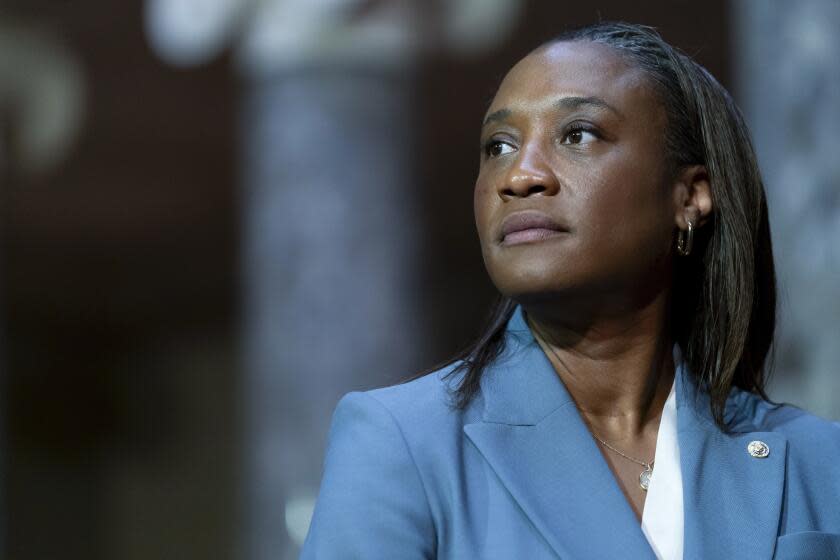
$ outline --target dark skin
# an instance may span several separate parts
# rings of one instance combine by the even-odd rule
[[[487,113],[482,131],[482,156],[474,197],[476,222],[486,267],[498,290],[522,304],[531,328],[593,434],[630,456],[646,461],[654,459],[661,411],[674,379],[673,347],[668,320],[677,232],[686,229],[689,219],[697,228],[707,221],[712,211],[711,189],[705,168],[699,165],[673,170],[665,158],[666,111],[644,73],[609,46],[586,42],[564,42],[543,47],[524,58],[505,77]],[[640,520],[646,495],[637,482],[642,467],[597,443],[635,513]],[[502,235],[502,222],[513,213],[525,210],[537,211],[561,225],[561,231],[544,231],[525,239]]]

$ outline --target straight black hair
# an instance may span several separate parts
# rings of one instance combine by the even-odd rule
[[[705,68],[669,44],[651,27],[620,22],[604,22],[566,32],[546,43],[589,41],[610,46],[647,75],[667,111],[666,162],[674,172],[689,165],[705,165],[711,186],[714,210],[710,223],[696,232],[692,255],[675,259],[672,313],[673,337],[682,349],[684,360],[710,398],[712,415],[718,426],[726,431],[725,402],[733,386],[758,394],[766,400],[765,384],[772,360],[767,362],[774,336],[776,311],[776,283],[765,191],[750,138],[742,114],[729,94]],[[494,304],[486,326],[476,340],[443,365],[458,364],[448,375],[461,375],[454,394],[456,407],[465,407],[479,390],[482,372],[504,351],[505,343],[504,331],[517,303],[501,294]]]

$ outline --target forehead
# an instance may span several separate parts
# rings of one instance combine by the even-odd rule
[[[554,43],[540,48],[523,58],[509,71],[499,88],[488,113],[503,108],[514,110],[541,109],[553,105],[558,98],[569,95],[601,98],[614,107],[636,109],[655,110],[659,104],[643,71],[631,64],[614,49],[606,45],[585,41]]]

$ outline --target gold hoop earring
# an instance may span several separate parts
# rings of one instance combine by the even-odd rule
[[[690,255],[693,245],[694,226],[691,220],[687,220],[687,224],[688,226],[687,231],[680,230],[677,237],[677,251],[679,255],[684,256]]]

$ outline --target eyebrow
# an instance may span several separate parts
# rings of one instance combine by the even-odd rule
[[[555,104],[556,107],[566,110],[572,110],[587,106],[609,110],[619,117],[623,118],[621,112],[601,98],[593,96],[586,97],[576,96],[570,96],[559,99]],[[488,115],[483,122],[482,127],[492,122],[502,122],[508,118],[512,112],[510,109],[502,108]]]
[[[509,109],[503,108],[492,113],[487,116],[483,122],[482,127],[492,122],[501,122],[505,120],[510,116],[511,112]]]

